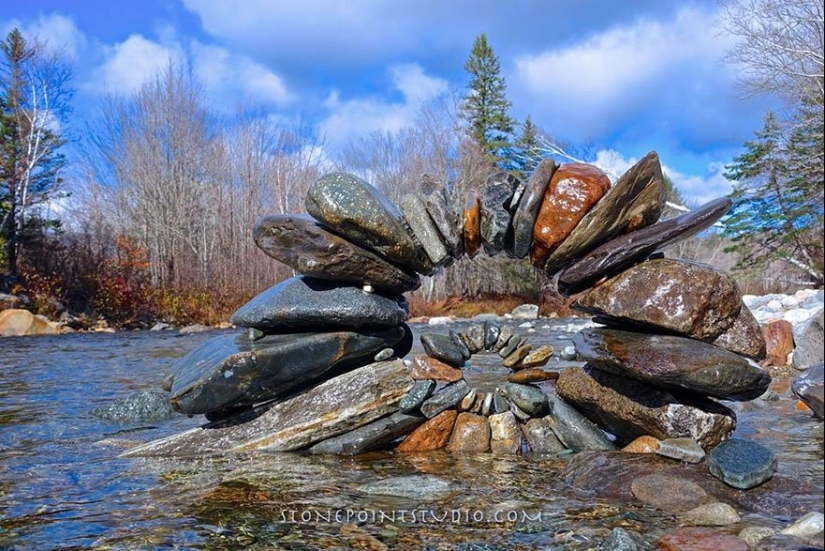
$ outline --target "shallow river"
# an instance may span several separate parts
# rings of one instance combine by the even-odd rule
[[[0,549],[382,549],[384,544],[392,549],[596,549],[614,526],[640,531],[650,543],[679,525],[675,518],[643,504],[594,499],[568,488],[559,476],[570,456],[453,456],[442,452],[405,456],[384,453],[355,458],[309,457],[298,454],[273,454],[195,459],[122,459],[118,455],[128,447],[198,425],[203,418],[180,417],[154,424],[118,426],[87,415],[91,409],[140,390],[158,389],[169,364],[216,333],[181,336],[172,332],[128,332],[113,334],[81,334],[56,337],[7,338],[0,341]],[[738,436],[756,439],[769,446],[779,457],[779,471],[821,485],[823,478],[822,424],[795,408],[795,401],[779,388],[779,399],[739,407]],[[363,492],[364,485],[387,477],[429,474],[452,483],[448,492],[420,487],[412,498],[389,497]],[[475,356],[468,378],[478,386],[497,384],[505,377],[494,357]],[[565,322],[550,322],[531,336],[532,345],[550,343],[559,350],[570,342]],[[790,519],[759,518],[743,512],[743,522],[728,532],[735,533],[748,523],[780,527]],[[548,367],[563,367],[565,363],[552,360]]]

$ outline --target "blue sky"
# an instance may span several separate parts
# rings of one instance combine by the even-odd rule
[[[500,60],[514,117],[522,121],[527,114],[550,136],[597,151],[599,162],[617,174],[651,150],[657,150],[666,170],[692,203],[704,202],[730,191],[722,169],[762,125],[769,98],[744,98],[734,84],[741,68],[721,61],[733,38],[723,31],[717,0],[674,1],[670,0],[509,0],[182,0],[127,2],[92,0],[0,0],[0,30],[4,34],[14,26],[66,49],[76,60],[74,114],[77,122],[88,116],[99,98],[107,92],[131,93],[171,59],[194,68],[216,109],[232,110],[240,103],[260,106],[287,120],[301,114],[315,125],[332,154],[350,139],[378,130],[394,131],[411,124],[422,103],[450,89],[463,90],[469,78],[462,68],[477,34],[484,33]]]

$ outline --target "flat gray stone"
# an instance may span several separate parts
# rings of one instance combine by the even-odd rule
[[[433,501],[444,497],[456,490],[448,480],[432,475],[411,475],[405,476],[393,477],[364,484],[358,487],[358,491],[366,494],[391,496],[426,501]]]
[[[446,385],[439,390],[423,403],[420,409],[424,416],[428,418],[432,418],[447,409],[456,406],[471,390],[466,381],[465,379]]]
[[[235,312],[230,320],[235,326],[256,328],[269,332],[292,332],[306,330],[320,331],[325,329],[344,328],[351,329],[385,327],[393,327],[404,323],[408,316],[408,303],[402,295],[390,297],[373,292],[368,292],[348,284],[304,276],[290,278],[259,294]]]
[[[823,398],[825,387],[825,383],[823,375],[823,361],[813,366],[804,374],[792,381],[792,390],[813,412],[819,419],[823,419]]]
[[[557,437],[552,428],[552,421],[546,417],[530,419],[522,425],[522,430],[527,441],[531,451],[537,453],[556,453],[565,449],[565,447]]]
[[[421,343],[427,355],[456,368],[461,368],[465,360],[462,349],[456,345],[448,335],[433,333],[422,333],[420,337]]]
[[[573,341],[580,357],[596,368],[619,375],[633,378],[654,386],[669,389],[682,389],[713,397],[735,400],[751,400],[760,396],[766,391],[772,379],[767,372],[743,358],[726,350],[696,340],[670,335],[655,335],[604,328],[587,328],[574,336]]]
[[[356,244],[366,248],[395,263],[420,273],[431,273],[433,267],[413,237],[401,212],[381,191],[355,175],[339,172],[325,174],[310,186],[305,201],[307,213],[331,230]]]
[[[269,256],[283,263],[304,275],[337,281],[351,282],[360,285],[368,284],[392,294],[417,289],[421,284],[417,274],[394,265],[370,251],[328,230],[306,215],[287,214],[266,216],[257,223],[253,230],[253,238],[258,247]]]
[[[241,414],[138,446],[124,453],[123,457],[154,456],[194,456],[257,451],[289,451],[304,448],[322,440],[345,433],[397,411],[397,402],[414,386],[409,371],[401,360],[371,364],[343,374],[322,383],[298,395],[273,405],[269,404]]]
[[[600,548],[603,551],[648,551],[649,547],[638,533],[626,530],[620,527],[617,527],[612,529],[609,535],[602,544]]]
[[[424,203],[417,195],[406,195],[401,199],[400,207],[404,217],[415,236],[423,248],[433,265],[440,266],[447,264],[450,258],[446,245],[442,240],[441,235],[429,214]]]
[[[543,267],[548,276],[554,275],[568,264],[619,234],[644,227],[657,221],[664,207],[665,201],[665,185],[658,156],[655,152],[651,152],[618,179],[608,191],[582,219],[573,231],[551,255]]]
[[[556,435],[565,447],[576,452],[587,450],[611,450],[617,447],[601,429],[574,408],[568,404],[554,393],[549,393],[548,398],[550,405],[551,415],[546,417],[551,423],[551,427]]]
[[[729,485],[739,489],[746,490],[757,486],[769,480],[775,473],[777,466],[776,457],[770,449],[754,441],[737,438],[731,438],[712,449],[708,456],[708,467],[711,474]]]
[[[567,296],[586,290],[601,279],[619,274],[629,267],[645,259],[655,252],[677,242],[688,238],[711,226],[729,211],[732,204],[730,197],[721,197],[691,211],[615,238],[593,250],[561,272],[558,277],[558,291]]]
[[[409,415],[399,412],[379,419],[348,432],[319,442],[306,450],[312,454],[355,455],[379,449],[408,434],[423,423],[427,419],[421,416]]]
[[[457,259],[464,255],[463,230],[463,217],[451,202],[444,187],[433,182],[431,189],[422,189],[424,203],[427,211],[438,230],[441,237],[447,248],[449,254],[452,258]]]
[[[704,449],[696,442],[689,438],[671,438],[660,440],[656,453],[661,456],[682,461],[689,463],[699,463],[704,460],[706,455]]]
[[[511,223],[512,213],[509,209],[513,197],[520,183],[517,177],[505,171],[499,171],[488,178],[480,194],[481,209],[480,224],[480,229],[482,244],[486,253],[491,256],[497,255],[505,250],[506,243],[512,240],[512,227]]]
[[[197,414],[245,405],[252,405],[265,401],[285,397],[331,376],[335,373],[370,363],[377,351],[396,345],[404,336],[406,328],[396,327],[385,331],[369,332],[340,331],[336,332],[271,335],[251,343],[245,336],[231,333],[212,338],[176,362],[169,371],[173,378],[170,401],[173,407],[182,413]]]
[[[533,230],[544,197],[557,166],[554,160],[550,158],[545,158],[538,165],[529,179],[524,192],[513,215],[512,223],[513,233],[512,246],[505,246],[506,252],[515,258],[525,258],[529,252],[532,242]]]

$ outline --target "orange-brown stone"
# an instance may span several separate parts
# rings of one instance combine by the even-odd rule
[[[425,380],[429,379],[433,380],[451,382],[456,382],[462,379],[463,375],[462,371],[436,359],[430,357],[425,354],[419,354],[414,357],[412,364],[412,371],[411,375],[414,380]]]
[[[473,453],[490,451],[491,433],[491,429],[487,418],[483,416],[465,412],[458,414],[447,449],[452,452],[464,452]]]
[[[765,340],[766,346],[767,357],[762,363],[767,366],[784,366],[788,364],[788,360],[789,354],[794,350],[793,331],[793,327],[791,323],[785,320],[774,320],[762,326],[762,332]]]
[[[396,449],[400,452],[418,452],[439,450],[445,447],[449,442],[458,413],[455,409],[449,409],[444,411],[427,421],[410,434],[406,438]]]
[[[532,264],[542,268],[550,255],[566,239],[584,216],[610,188],[610,180],[604,172],[595,166],[579,163],[571,163],[559,167],[554,173],[543,200],[533,231],[533,242],[530,255]]]
[[[659,549],[665,551],[749,551],[748,544],[743,540],[735,536],[708,528],[700,527],[688,527],[679,529],[660,538],[657,543]]]
[[[558,379],[560,373],[553,371],[547,371],[536,368],[532,368],[530,369],[524,369],[511,374],[508,378],[508,382],[523,384],[526,383],[539,382]]]
[[[481,235],[480,231],[481,213],[481,203],[479,198],[475,191],[471,191],[467,201],[463,216],[464,220],[463,234],[464,242],[464,249],[465,253],[469,258],[473,258],[479,250],[481,245]]]
[[[632,441],[621,450],[628,453],[647,453],[649,454],[654,453],[658,450],[660,441],[656,438],[648,435],[644,435],[637,438]]]

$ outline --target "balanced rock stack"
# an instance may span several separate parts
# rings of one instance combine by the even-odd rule
[[[559,394],[622,441],[639,432],[656,436],[692,436],[708,448],[728,437],[736,422],[732,412],[704,396],[747,400],[763,393],[770,379],[738,355],[757,357],[765,352],[761,334],[730,278],[711,269],[667,260],[648,260],[657,250],[709,227],[730,208],[729,199],[718,199],[695,211],[658,223],[664,204],[664,181],[657,155],[651,152],[613,184],[598,168],[576,163],[558,166],[550,159],[542,161],[526,184],[505,171],[491,175],[461,210],[443,187],[424,177],[420,194],[402,197],[399,209],[378,190],[352,174],[334,173],[323,176],[308,190],[305,215],[287,214],[264,217],[254,228],[253,237],[261,250],[302,274],[262,293],[232,315],[233,324],[248,328],[246,335],[219,335],[192,352],[173,366],[168,380],[173,408],[187,414],[207,414],[209,425],[135,448],[128,455],[175,455],[262,449],[352,453],[385,447],[409,434],[398,449],[520,450],[522,433],[535,451],[545,448],[550,436],[531,439],[534,434],[556,435],[566,448],[612,447],[603,434],[561,399],[533,384],[559,375],[538,369],[552,353],[548,346],[537,349],[493,323],[473,327],[464,334],[421,336],[427,355],[414,358],[412,370],[401,360],[412,348],[412,333],[404,323],[409,309],[402,293],[420,286],[419,274],[429,275],[464,255],[472,257],[479,251],[529,259],[551,277],[559,272],[559,289],[576,294],[612,277],[578,300],[579,307],[595,312],[599,321],[621,328],[592,330],[579,337],[579,351],[589,362],[585,369],[565,370],[558,379]],[[649,408],[660,409],[662,430],[631,420],[626,430],[607,407],[616,400],[597,392],[623,393],[628,374],[650,385],[630,384],[631,389],[650,389]],[[500,389],[483,395],[468,386],[459,367],[479,351],[498,352],[509,367],[519,369]],[[688,418],[668,405],[692,408],[703,414]],[[415,444],[439,433],[436,444]],[[492,445],[508,434],[514,442]],[[601,435],[579,438],[584,431]],[[701,271],[705,288],[696,281]]]

